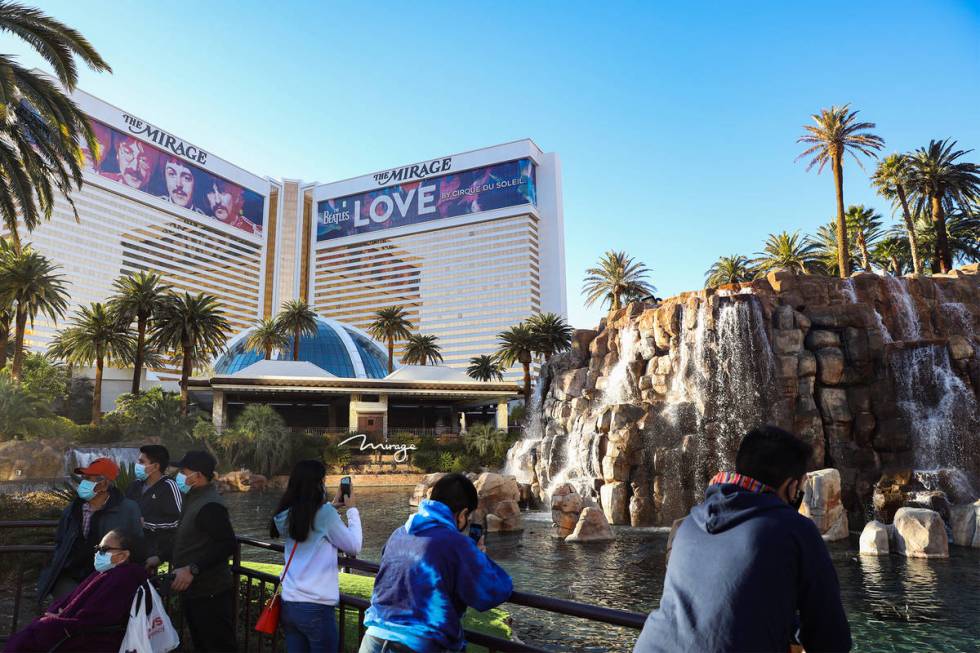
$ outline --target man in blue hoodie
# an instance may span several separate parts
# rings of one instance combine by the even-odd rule
[[[734,472],[720,472],[707,488],[705,502],[695,507],[676,531],[659,608],[651,613],[634,647],[636,653],[671,652],[762,652],[787,653],[798,639],[808,653],[850,650],[852,644],[848,622],[841,602],[838,580],[828,552],[815,523],[798,513],[810,446],[780,428],[765,426],[747,433],[739,448]]]
[[[470,515],[478,506],[478,495],[473,483],[462,474],[447,474],[434,485],[429,499],[423,501],[405,525],[395,530],[386,543],[373,591],[371,605],[365,616],[366,633],[361,644],[360,653],[404,652],[429,653],[463,650],[466,646],[461,620],[468,606],[483,612],[506,601],[513,591],[512,580],[506,572],[487,557],[482,537],[478,544],[462,532],[467,528]]]

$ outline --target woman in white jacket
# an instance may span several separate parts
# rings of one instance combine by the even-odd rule
[[[281,623],[284,629],[287,652],[292,653],[336,651],[339,642],[334,610],[339,598],[337,558],[338,550],[351,555],[358,554],[362,545],[362,531],[358,512],[354,505],[353,494],[344,498],[339,492],[332,503],[326,503],[324,483],[326,469],[319,460],[303,460],[296,464],[270,525],[270,535],[274,537],[285,536],[284,564],[292,557],[282,583],[282,602]],[[348,525],[344,524],[337,508],[346,508]]]

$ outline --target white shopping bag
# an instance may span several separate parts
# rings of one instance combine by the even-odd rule
[[[168,653],[179,646],[179,636],[165,610],[160,596],[148,581],[138,588],[130,610],[130,616],[125,635],[121,644],[119,653]]]

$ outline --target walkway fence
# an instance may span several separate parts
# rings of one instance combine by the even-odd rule
[[[6,641],[10,635],[26,625],[40,613],[34,588],[39,571],[53,551],[53,532],[57,521],[0,521],[0,533],[6,533],[10,529],[35,529],[28,533],[32,539],[47,532],[47,543],[32,543],[0,544],[0,644]],[[278,584],[278,577],[248,567],[245,561],[250,550],[282,553],[283,545],[238,536],[238,546],[231,565],[237,586],[235,612],[239,651],[262,653],[266,651],[276,653],[285,650],[283,638],[279,632],[271,636],[257,633],[253,627],[266,600],[273,595]],[[553,614],[557,620],[567,617],[575,617],[599,623],[640,630],[644,623],[646,615],[528,593],[515,591],[507,603]],[[365,632],[364,617],[369,601],[363,598],[342,593],[337,607],[341,651],[356,651]],[[531,644],[466,630],[467,641],[491,652],[541,652],[551,650]],[[378,564],[342,555],[337,562],[344,571],[373,576],[378,572]],[[168,612],[181,635],[182,651],[190,651],[190,639],[175,597],[165,597]]]

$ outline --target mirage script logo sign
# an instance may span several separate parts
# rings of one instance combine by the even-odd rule
[[[409,181],[413,179],[420,179],[433,174],[449,171],[452,163],[452,157],[434,160],[427,163],[414,165],[375,174],[373,176],[377,183],[382,186],[393,183]]]
[[[128,114],[124,114],[123,118],[130,132],[137,135],[142,135],[158,145],[167,149],[178,155],[205,165],[208,157],[206,152],[186,143],[162,130]]]
[[[395,451],[393,458],[394,461],[399,463],[408,461],[408,451],[415,451],[417,448],[415,444],[406,444],[380,443],[376,444],[367,442],[367,437],[364,433],[349,437],[338,444],[344,445],[350,442],[360,439],[359,450],[363,452],[367,450],[387,452]]]

